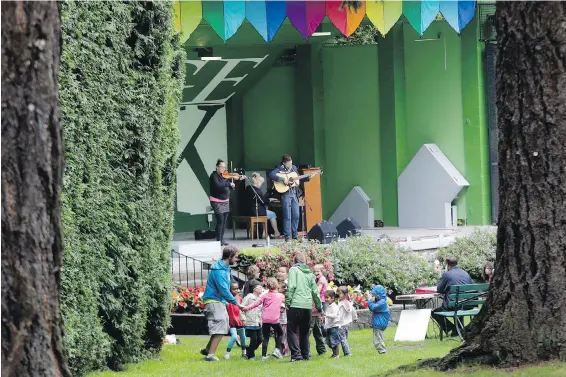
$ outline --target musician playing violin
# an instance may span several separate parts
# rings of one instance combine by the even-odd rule
[[[221,242],[222,247],[228,245],[224,240],[224,235],[230,210],[229,202],[231,189],[235,188],[234,180],[242,180],[247,178],[246,176],[233,173],[226,171],[226,163],[222,160],[218,158],[216,165],[216,170],[209,176],[210,195],[209,199],[216,218],[216,240]]]
[[[281,200],[283,219],[283,228],[285,241],[289,241],[290,238],[297,239],[298,237],[299,209],[299,203],[298,198],[300,194],[300,190],[298,186],[290,185],[290,189],[281,195]],[[278,173],[289,174],[293,172],[298,173],[297,167],[293,164],[291,156],[286,153],[282,158],[282,160],[273,170],[269,175],[270,179],[274,181],[284,182],[286,186],[290,184],[289,179],[278,175]],[[309,181],[308,176],[303,181]]]

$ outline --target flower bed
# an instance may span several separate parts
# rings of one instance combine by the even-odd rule
[[[185,313],[192,314],[199,314],[203,312],[205,306],[202,300],[202,296],[206,287],[202,287],[204,286],[193,288],[189,288],[181,286],[177,286],[173,288],[172,295],[172,312],[179,314]]]

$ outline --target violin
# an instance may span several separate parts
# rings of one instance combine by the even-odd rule
[[[236,173],[232,173],[227,171],[225,171],[222,173],[222,177],[226,179],[238,180],[247,179],[247,176]]]

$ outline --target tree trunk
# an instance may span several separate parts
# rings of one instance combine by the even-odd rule
[[[463,345],[455,349],[435,366],[442,370],[452,368],[462,362],[481,362],[505,367],[545,360],[566,360],[566,2],[497,2],[496,21],[499,48],[497,86],[497,105],[500,134],[499,146],[500,166],[500,207],[495,276],[485,306],[471,324]]]
[[[62,324],[60,312],[60,274],[62,255],[60,216],[60,197],[62,170],[62,145],[57,88],[57,76],[59,65],[61,40],[59,4],[55,2],[3,2],[1,11],[2,73],[1,89],[2,99],[1,145],[2,161],[1,183],[2,223],[1,255],[2,307],[2,376],[70,376],[62,343]]]

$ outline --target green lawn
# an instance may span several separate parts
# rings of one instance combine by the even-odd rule
[[[205,362],[198,352],[207,342],[206,337],[180,337],[181,345],[165,345],[160,358],[129,366],[125,372],[107,372],[92,373],[88,377],[166,377],[199,376],[203,377],[248,376],[270,376],[274,377],[308,375],[314,374],[325,377],[370,376],[378,376],[405,364],[410,364],[422,359],[442,356],[460,343],[452,339],[441,342],[435,338],[419,343],[394,343],[393,339],[395,332],[395,328],[386,330],[386,343],[388,350],[387,355],[378,355],[373,347],[371,329],[350,332],[350,343],[354,357],[330,360],[328,356],[315,356],[309,361],[290,364],[288,359],[281,360],[271,359],[267,362],[242,360],[240,356],[241,352],[239,348],[233,349],[231,361],[222,359],[228,339],[222,342],[217,354],[222,361],[214,363]],[[470,367],[446,374],[427,370],[389,375],[397,377],[438,377],[442,376],[489,377],[505,376],[520,377],[561,377],[566,376],[566,363],[552,363],[546,365],[515,370],[496,370],[477,367]],[[270,342],[270,350],[274,349],[273,338]]]

